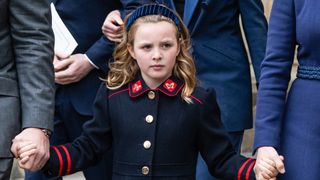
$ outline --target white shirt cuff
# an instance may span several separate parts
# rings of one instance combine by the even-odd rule
[[[86,54],[84,54],[85,58],[88,60],[91,65],[97,69],[99,69],[99,67],[98,67],[90,60]]]

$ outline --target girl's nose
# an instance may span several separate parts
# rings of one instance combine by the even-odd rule
[[[152,60],[156,60],[157,61],[162,59],[162,55],[160,50],[156,48],[155,49],[153,55]]]

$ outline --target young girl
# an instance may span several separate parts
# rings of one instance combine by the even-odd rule
[[[49,175],[65,175],[82,170],[98,162],[105,150],[112,147],[114,152],[113,163],[113,180],[156,179],[176,179],[191,180],[195,179],[195,170],[198,151],[202,154],[212,174],[223,179],[254,179],[253,168],[256,161],[239,156],[235,153],[221,124],[219,109],[215,99],[214,91],[208,91],[196,86],[195,66],[189,52],[190,43],[188,33],[180,18],[169,9],[161,5],[147,5],[139,8],[125,19],[125,30],[123,40],[117,47],[114,54],[115,61],[110,64],[110,70],[105,83],[99,88],[94,107],[94,118],[84,125],[84,133],[72,143],[58,146],[51,146],[51,156],[44,169]],[[266,168],[272,169],[271,173],[276,174],[275,169],[266,165]],[[23,160],[23,152],[19,152]]]

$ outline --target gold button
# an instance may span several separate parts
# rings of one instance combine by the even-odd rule
[[[142,169],[142,174],[144,175],[148,175],[149,173],[149,167],[147,166],[143,166]]]
[[[143,145],[145,149],[149,149],[151,146],[151,142],[147,140],[143,143]]]
[[[150,99],[154,99],[155,97],[155,92],[153,91],[149,91],[148,94],[148,98]]]
[[[145,119],[148,124],[149,122],[149,124],[153,122],[153,116],[151,115],[147,115]]]

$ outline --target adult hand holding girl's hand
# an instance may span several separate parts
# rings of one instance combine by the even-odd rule
[[[36,171],[42,168],[50,157],[49,147],[50,147],[49,143],[49,139],[44,133],[41,129],[35,128],[26,128],[12,140],[13,143],[11,147],[11,151],[17,159],[18,157],[19,159],[19,166],[24,169],[26,169],[32,171]]]
[[[284,157],[279,155],[276,150],[272,147],[260,147],[257,151],[257,158],[256,163],[254,169],[254,171],[256,175],[256,179],[259,180],[276,180],[276,176],[280,173],[282,174],[285,173],[285,169],[283,161]]]
[[[37,153],[37,148],[36,144],[35,144],[30,141],[26,141],[28,142],[22,142],[16,145],[15,150],[13,152],[15,156],[18,160],[18,163],[20,167],[22,167],[27,163],[31,156],[32,156]]]

